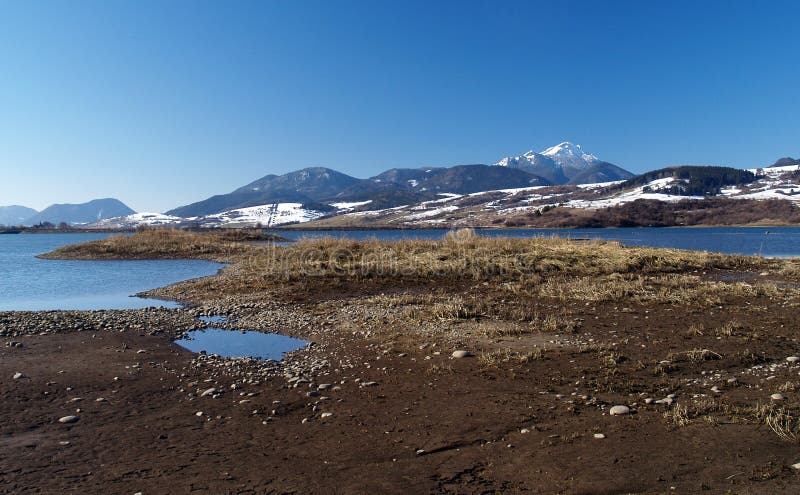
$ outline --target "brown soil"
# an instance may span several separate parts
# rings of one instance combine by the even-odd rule
[[[205,281],[194,281],[174,290],[190,294],[199,302],[229,309],[243,327],[279,330],[313,340],[316,345],[294,356],[314,355],[330,362],[310,383],[292,388],[282,375],[254,384],[220,368],[199,366],[193,355],[169,342],[170,328],[158,335],[127,329],[13,337],[24,347],[0,346],[0,491],[6,493],[508,493],[799,493],[800,474],[790,466],[800,461],[798,440],[779,436],[764,418],[770,410],[791,413],[785,432],[800,433],[795,417],[800,395],[800,367],[787,364],[784,357],[800,353],[797,329],[800,312],[795,289],[720,292],[720,300],[679,303],[626,299],[592,301],[546,298],[533,303],[538,312],[575,322],[571,332],[512,332],[526,324],[489,314],[435,319],[423,310],[411,331],[399,297],[419,297],[432,289],[420,280],[389,295],[382,285],[318,283],[317,297],[302,299],[298,283],[285,283],[282,302],[262,302],[277,293],[247,294],[233,304]],[[442,299],[496,293],[500,288],[463,281]],[[726,284],[731,272],[709,272],[697,283]],[[616,403],[630,406],[635,414],[611,417],[607,410]],[[322,382],[339,386],[313,398],[307,394]],[[747,273],[748,284],[767,284],[769,276]],[[469,349],[476,356],[457,360],[449,355],[456,349]],[[661,399],[675,393],[674,405],[646,403],[646,398]],[[209,386],[225,391],[219,398],[199,396]],[[70,413],[81,417],[76,424],[60,424],[57,419]],[[779,406],[770,404],[770,394],[780,391],[787,397]],[[18,370],[27,378],[11,379]]]

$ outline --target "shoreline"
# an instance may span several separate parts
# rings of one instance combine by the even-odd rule
[[[521,491],[550,493],[647,492],[772,493],[797,489],[796,451],[765,424],[765,414],[794,413],[800,406],[794,385],[799,370],[784,359],[798,349],[792,324],[800,317],[799,291],[779,285],[799,280],[794,262],[647,248],[625,248],[598,241],[572,243],[561,239],[493,239],[454,234],[444,241],[366,242],[326,240],[272,250],[248,247],[229,255],[230,266],[216,275],[145,292],[148,297],[179,296],[196,306],[170,310],[117,310],[94,312],[0,313],[2,400],[11,406],[0,415],[0,491],[58,491],[77,486],[85,493],[131,492],[158,493],[167,481],[175,494],[200,489],[207,492],[399,493]],[[199,322],[197,315],[228,315],[228,327],[281,333],[314,342],[278,365],[195,355],[177,348],[170,339]],[[91,244],[125,254],[135,246],[175,253],[168,244],[128,239],[127,244]],[[375,259],[394,259],[393,271],[385,272],[367,263]],[[635,414],[610,416],[614,405],[628,406]],[[57,423],[67,413],[80,417],[74,425]],[[230,245],[205,248],[214,257]],[[770,404],[772,393],[782,393],[786,399]],[[452,357],[457,350],[469,351],[472,357]],[[199,256],[181,239],[190,256]],[[341,260],[323,268],[322,260]]]

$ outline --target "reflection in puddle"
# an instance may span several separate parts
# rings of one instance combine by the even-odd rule
[[[248,357],[264,359],[280,360],[285,353],[306,347],[307,341],[277,334],[273,334],[251,331],[228,330],[210,327],[205,329],[188,332],[186,338],[176,340],[175,343],[189,350],[197,353],[204,351],[209,354],[215,354],[225,357]]]

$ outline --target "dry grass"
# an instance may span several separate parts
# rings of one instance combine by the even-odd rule
[[[201,233],[195,233],[177,230],[161,229],[148,229],[129,236],[115,236],[100,240],[63,247],[41,256],[42,258],[53,259],[105,260],[118,259],[208,259],[218,261],[228,261],[252,251],[257,248],[230,239],[242,239],[237,235],[231,234],[226,231]]]
[[[511,363],[522,364],[526,364],[543,358],[547,349],[541,348],[536,348],[527,352],[516,352],[509,349],[505,349],[484,353],[478,358],[479,363],[485,367],[497,367],[503,364]]]
[[[677,362],[689,362],[694,364],[698,364],[706,361],[722,359],[721,355],[708,349],[696,348],[682,352],[671,353],[667,356],[667,360]]]
[[[577,242],[559,238],[491,238],[478,236],[469,231],[450,233],[443,241],[407,240],[394,242],[358,241],[331,238],[305,239],[292,246],[265,249],[248,259],[248,270],[264,276],[292,280],[301,277],[325,278],[346,276],[350,279],[368,279],[487,280],[520,282],[540,279],[534,276],[571,275],[591,276],[634,273],[638,274],[677,273],[700,269],[750,267],[767,263],[759,259],[698,252],[644,248],[623,248],[618,243],[601,241]]]

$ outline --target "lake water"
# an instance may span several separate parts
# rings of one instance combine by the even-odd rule
[[[204,351],[209,354],[217,354],[223,357],[250,357],[260,359],[280,360],[284,354],[304,347],[308,343],[302,340],[278,334],[273,334],[250,331],[240,331],[212,328],[188,332],[187,338],[176,340],[175,343],[189,350],[197,353]]]
[[[131,297],[135,293],[193,278],[212,275],[223,265],[217,263],[195,260],[99,261],[68,261],[42,260],[35,257],[64,245],[103,238],[110,234],[17,234],[0,236],[0,310],[97,309],[120,309],[153,306],[177,307],[175,303]],[[725,227],[721,228],[646,228],[624,229],[478,229],[480,235],[525,237],[557,235],[570,238],[615,240],[629,246],[648,246],[700,250],[771,257],[800,257],[800,227],[758,227],[748,228]],[[443,229],[424,230],[379,230],[280,232],[285,236],[296,238],[325,236],[344,237],[355,239],[375,238],[385,240],[416,238],[441,239],[447,231]]]
[[[34,257],[65,245],[104,238],[109,234],[13,234],[0,236],[0,311],[67,309],[83,310],[94,309],[123,309],[153,306],[178,307],[172,302],[131,297],[135,293],[188,279],[213,275],[224,265],[217,263],[195,260],[78,261],[43,260]]]
[[[713,251],[730,254],[759,255],[767,257],[800,257],[800,227],[727,227],[699,228],[619,228],[597,229],[476,229],[479,234],[489,236],[531,237],[536,236],[548,237],[555,236],[584,239],[601,239],[618,241],[627,246],[644,246]],[[384,240],[393,240],[421,238],[426,239],[441,239],[447,231],[443,229],[427,229],[425,230],[380,230],[277,232],[285,237],[294,238],[328,236],[356,239],[374,238]]]

